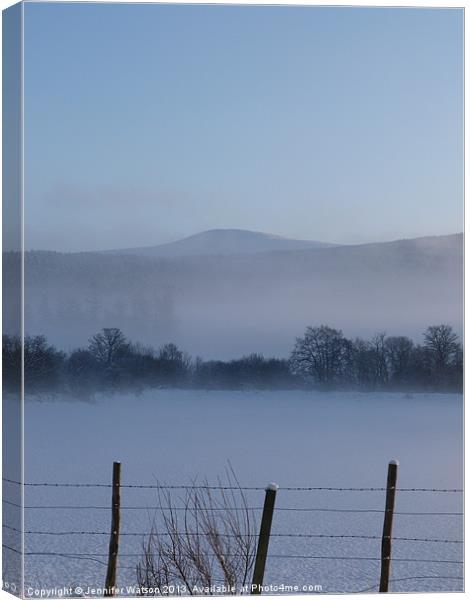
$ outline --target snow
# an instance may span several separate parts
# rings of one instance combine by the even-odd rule
[[[230,460],[242,485],[264,487],[272,480],[279,484],[272,533],[380,536],[382,532],[384,492],[286,491],[284,487],[384,487],[391,455],[399,460],[398,487],[462,488],[462,395],[453,394],[340,393],[161,390],[143,393],[96,397],[92,403],[77,401],[27,401],[25,408],[25,478],[30,482],[111,483],[112,461],[122,461],[122,484],[164,483],[187,484],[196,477],[214,480],[223,474]],[[380,557],[380,539],[344,538],[271,538],[265,584],[322,584],[324,592],[360,590],[377,584],[381,563],[376,560],[285,558],[279,556]],[[51,556],[27,556],[26,583],[36,587],[104,585],[108,535],[78,536],[53,536],[32,534],[25,537],[27,552],[95,553],[101,555],[88,560]],[[63,530],[110,531],[110,488],[53,488],[26,487],[27,506],[96,506],[100,509],[26,509],[26,530],[59,531]],[[437,578],[462,576],[461,564],[423,562],[392,562],[393,591],[462,590],[462,580]],[[395,515],[394,536],[462,540],[461,516]],[[156,494],[152,489],[123,488],[121,496],[122,507],[140,506],[144,509],[122,508],[121,532],[148,532],[155,514]],[[462,512],[462,495],[452,493],[397,492],[396,512]],[[450,543],[398,542],[393,543],[393,558],[462,560],[463,545]],[[119,585],[135,583],[135,567],[142,545],[142,536],[121,536]],[[262,508],[264,491],[246,492],[251,506]],[[331,509],[373,509],[379,512],[335,512]],[[321,511],[292,511],[285,508],[329,509]],[[430,575],[430,579],[404,579]]]

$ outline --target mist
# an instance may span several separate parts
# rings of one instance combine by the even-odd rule
[[[361,336],[368,337],[379,331],[394,335],[407,335],[419,343],[426,326],[435,323],[448,323],[460,334],[462,329],[463,265],[462,235],[363,245],[261,252],[246,254],[150,257],[131,254],[28,252],[25,256],[25,332],[30,335],[44,334],[56,346],[65,350],[86,345],[93,334],[104,327],[119,327],[130,340],[155,346],[172,341],[191,354],[206,359],[228,359],[255,352],[270,356],[287,357],[297,337],[310,325],[328,324],[341,330],[349,337]],[[7,279],[9,264],[14,262],[15,253],[5,254]]]

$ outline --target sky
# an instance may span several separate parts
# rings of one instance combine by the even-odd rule
[[[29,3],[25,4],[24,93],[25,135],[25,248],[70,251],[106,249],[159,244],[212,228],[236,228],[256,230],[290,237],[340,243],[360,243],[457,232],[463,230],[463,11],[459,9],[339,8],[315,7]]]

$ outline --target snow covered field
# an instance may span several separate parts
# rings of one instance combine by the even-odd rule
[[[462,488],[462,396],[455,394],[415,394],[387,393],[241,392],[161,390],[135,394],[98,397],[91,403],[76,401],[27,401],[25,409],[26,460],[25,477],[28,482],[110,483],[113,459],[122,461],[122,484],[162,483],[185,484],[197,476],[216,480],[230,460],[243,486],[263,486],[272,481],[282,486],[384,487],[388,460],[399,459],[398,487]],[[348,560],[310,557],[380,557],[380,539],[316,538],[271,538],[265,583],[321,585],[323,592],[358,591],[377,584],[381,564],[376,560]],[[26,552],[89,553],[96,555],[87,559],[44,555],[26,557],[26,584],[36,587],[104,585],[108,535],[59,536],[27,534]],[[26,508],[25,528],[32,531],[110,531],[109,488],[80,488],[26,487],[26,506],[90,506],[107,508]],[[463,545],[454,543],[432,543],[395,540],[392,557],[413,560],[392,562],[392,591],[462,590],[462,564],[430,561],[462,561]],[[337,535],[381,535],[383,515],[379,512],[336,512],[279,510],[274,514],[273,533],[307,533]],[[384,492],[287,491],[278,491],[277,508],[384,509]],[[462,540],[462,517],[454,515],[396,515],[394,536]],[[156,503],[155,490],[130,489],[122,490],[122,507],[140,506],[145,509],[122,509],[121,532],[149,531]],[[461,493],[398,492],[396,512],[462,512]],[[139,536],[121,536],[119,585],[136,584],[134,567],[143,542]],[[252,506],[263,506],[263,491],[247,492]],[[280,555],[309,557],[284,559]]]

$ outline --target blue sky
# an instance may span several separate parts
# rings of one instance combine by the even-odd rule
[[[245,228],[295,237],[345,243],[353,243],[456,232],[463,229],[462,61],[463,10],[421,9],[214,6],[26,3],[25,12],[25,170],[26,246],[37,249],[74,250],[151,245],[212,228]]]

